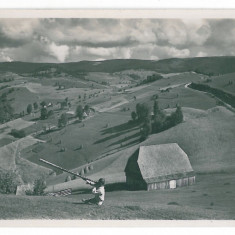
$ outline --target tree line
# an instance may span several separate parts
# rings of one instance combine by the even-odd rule
[[[211,93],[212,94],[220,99],[233,107],[235,107],[235,96],[222,90],[215,88],[208,86],[210,85],[197,83],[192,82],[189,86],[190,88],[205,92]],[[232,85],[231,83],[230,85]]]
[[[140,82],[139,85],[150,83],[161,79],[164,77],[159,74],[154,74],[152,75],[147,76],[147,78]]]

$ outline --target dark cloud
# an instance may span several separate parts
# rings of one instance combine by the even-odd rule
[[[84,19],[80,18],[64,19],[58,18],[54,19],[0,19],[0,61],[9,60],[16,60],[40,62],[62,62],[67,61],[92,60],[122,58],[153,59],[160,59],[172,57],[186,57],[218,55],[235,55],[235,20],[223,19],[218,20],[214,19],[206,20],[208,19]]]
[[[210,38],[206,41],[205,46],[223,48],[227,48],[229,51],[229,46],[230,46],[234,45],[235,41],[235,20],[230,19],[227,19],[223,20],[210,20],[210,24],[212,31],[211,29],[211,34]]]
[[[0,48],[9,48],[13,47],[13,48],[21,46],[27,43],[28,41],[28,40],[13,38],[9,37],[1,31],[1,27],[0,30]]]

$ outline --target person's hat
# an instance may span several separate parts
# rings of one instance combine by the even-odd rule
[[[105,185],[105,179],[104,178],[100,178],[98,182],[102,185]]]

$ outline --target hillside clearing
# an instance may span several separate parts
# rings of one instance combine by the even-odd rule
[[[4,133],[8,132],[11,129],[15,129],[20,130],[28,127],[34,124],[35,124],[35,122],[27,121],[21,118],[19,118],[14,120],[13,120],[6,123],[0,125],[0,130],[1,130],[5,131],[4,132]],[[1,131],[1,135],[3,132]]]

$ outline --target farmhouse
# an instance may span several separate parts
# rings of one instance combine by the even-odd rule
[[[75,117],[75,111],[69,110],[71,111],[67,111],[66,114],[69,119]]]
[[[195,181],[195,174],[192,168],[187,155],[176,143],[171,143],[169,144],[156,145],[146,146],[141,146],[130,158],[125,169],[126,181],[129,187],[134,190],[139,189],[149,190],[174,188],[184,186],[192,185]]]

